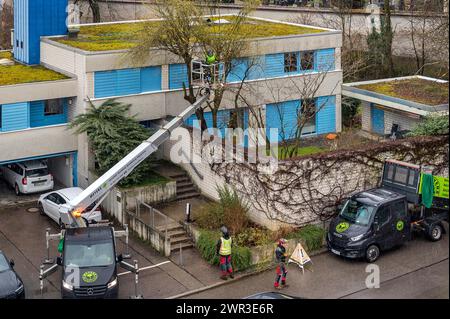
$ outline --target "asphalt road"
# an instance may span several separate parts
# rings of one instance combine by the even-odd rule
[[[366,279],[369,274],[366,270],[367,263],[360,261],[351,261],[328,253],[324,253],[312,258],[313,263],[311,269],[302,274],[301,270],[294,263],[288,266],[288,287],[282,290],[286,294],[299,297],[310,298],[350,298],[359,299],[366,298],[370,299],[385,298],[410,298],[414,299],[427,298],[449,298],[449,241],[447,234],[441,241],[432,243],[421,236],[401,247],[384,253],[376,263],[380,271],[380,287],[368,289],[366,285]],[[186,298],[220,298],[229,299],[242,298],[257,293],[267,291],[273,291],[274,271],[266,271],[259,274],[215,288],[185,297]]]

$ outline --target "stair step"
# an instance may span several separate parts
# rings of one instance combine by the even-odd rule
[[[177,200],[182,200],[198,197],[202,194],[198,193],[187,193],[189,194],[185,194],[178,196],[177,195]]]
[[[186,235],[186,233],[184,229],[177,229],[179,230],[168,231],[168,235],[169,235],[171,239],[174,238],[184,236]]]
[[[193,188],[184,188],[180,190],[177,190],[177,196],[180,195],[182,195],[190,193],[198,193],[198,192],[195,188],[191,187]]]
[[[174,231],[183,230],[183,226],[178,223],[172,223],[168,225],[167,226],[167,231],[168,233],[172,231]],[[158,230],[164,232],[166,231],[166,226],[164,225],[162,225],[157,227]]]
[[[186,243],[191,241],[191,240],[186,234],[185,236],[172,238],[171,236],[170,241],[171,245],[173,245],[177,244],[179,246],[180,243]]]
[[[173,179],[177,179],[188,178],[188,175],[185,173],[179,173],[175,174],[172,174],[168,176]]]
[[[182,251],[184,249],[193,248],[194,246],[192,242],[187,242],[189,243],[181,243],[181,247]],[[175,244],[177,245],[171,245],[171,251],[174,252],[178,250],[178,252],[180,248],[180,244]]]
[[[195,186],[194,185],[192,181],[187,181],[189,182],[177,182],[176,185],[177,188],[191,187]]]

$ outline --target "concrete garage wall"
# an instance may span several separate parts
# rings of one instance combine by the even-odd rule
[[[53,176],[56,181],[66,187],[73,187],[73,174],[72,176],[73,168],[73,155],[67,155],[62,157],[50,158],[48,160],[48,167],[50,172]]]

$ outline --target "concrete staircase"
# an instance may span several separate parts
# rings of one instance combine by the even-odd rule
[[[179,172],[175,172],[169,175],[169,177],[176,181],[177,195],[177,200],[183,200],[200,196],[200,194],[191,180],[187,173],[180,170]]]
[[[167,233],[170,238],[171,248],[171,252],[175,252],[179,250],[181,245],[181,249],[186,249],[194,247],[193,243],[181,224],[174,222],[167,225]],[[166,231],[166,226],[161,226],[157,228],[162,232]]]

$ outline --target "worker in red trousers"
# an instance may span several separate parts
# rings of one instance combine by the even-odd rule
[[[287,255],[286,250],[286,240],[282,238],[278,241],[277,249],[276,247],[275,254],[276,260],[278,264],[276,268],[276,277],[275,281],[274,286],[277,289],[281,289],[285,287],[287,287],[286,280],[287,273],[286,264],[285,265]],[[281,280],[281,286],[280,283],[280,278]]]
[[[232,266],[231,261],[231,251],[232,241],[227,228],[224,225],[221,229],[222,234],[221,237],[217,243],[217,254],[219,254],[220,262],[220,267],[222,274],[220,278],[227,281],[227,274],[230,278],[234,278]]]

